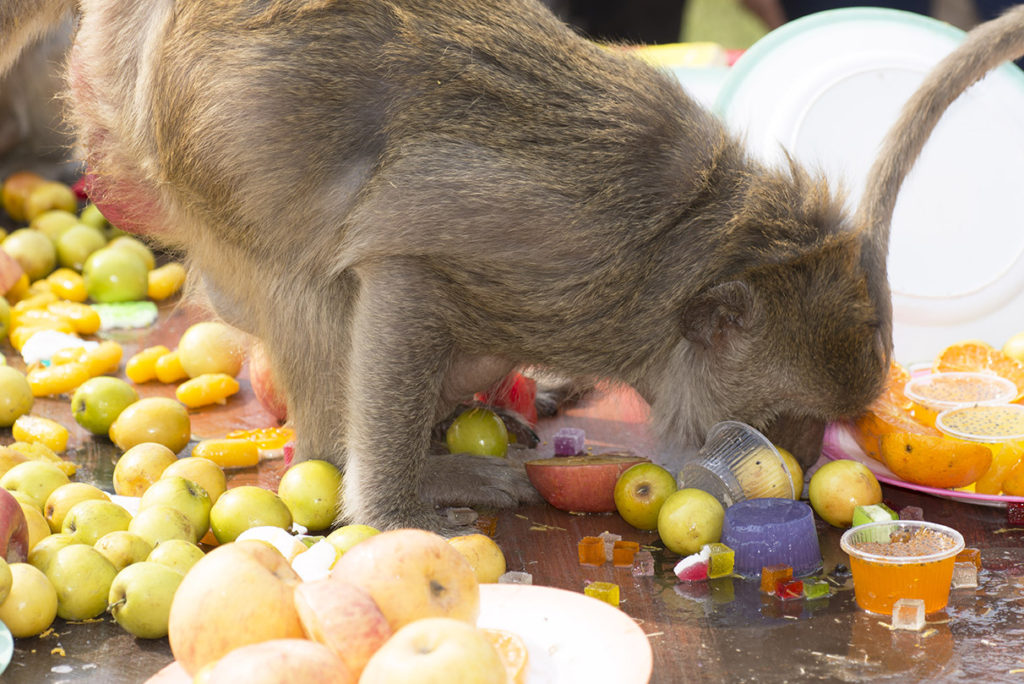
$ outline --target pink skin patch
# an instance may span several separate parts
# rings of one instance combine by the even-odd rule
[[[164,227],[158,222],[159,212],[156,201],[152,197],[142,186],[131,182],[119,181],[103,178],[87,172],[76,185],[76,192],[81,192],[95,205],[111,224],[122,230],[135,234],[146,235],[158,234]]]

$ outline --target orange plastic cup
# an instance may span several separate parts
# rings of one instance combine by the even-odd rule
[[[872,613],[891,615],[894,603],[901,598],[923,599],[926,613],[936,612],[945,608],[948,601],[955,557],[964,547],[963,535],[949,527],[923,521],[884,521],[857,526],[845,532],[840,541],[841,548],[849,555],[856,601],[861,608]]]

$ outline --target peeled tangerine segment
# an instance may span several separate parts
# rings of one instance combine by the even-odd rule
[[[179,385],[176,391],[176,396],[179,401],[189,408],[196,408],[216,403],[225,403],[226,399],[239,391],[239,383],[232,376],[222,373],[209,373],[200,375]]]
[[[193,449],[192,455],[206,458],[213,461],[223,468],[238,467],[247,467],[256,465],[259,461],[259,450],[255,443],[242,439],[209,439],[198,442]]]
[[[989,468],[992,462],[992,450],[986,445],[959,441],[942,436],[902,433],[890,433],[881,436],[881,450],[884,463],[902,480],[913,483],[938,488],[952,488],[966,486],[978,480]]]

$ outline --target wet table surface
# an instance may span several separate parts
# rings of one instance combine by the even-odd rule
[[[1007,527],[1005,509],[962,503],[883,485],[884,498],[894,507],[921,506],[928,520],[951,525],[963,533],[967,546],[981,549],[983,565],[977,589],[953,589],[947,610],[928,616],[924,631],[892,631],[887,617],[868,614],[855,605],[850,579],[837,566],[848,562],[838,543],[841,531],[817,521],[826,572],[833,580],[833,594],[824,600],[783,602],[760,594],[757,582],[730,578],[689,586],[677,583],[671,570],[678,557],[662,548],[655,533],[636,531],[614,514],[572,515],[543,504],[498,512],[482,511],[482,523],[494,522],[494,535],[506,554],[509,569],[530,572],[534,583],[581,592],[586,581],[616,582],[622,591],[620,609],[638,623],[650,642],[654,664],[652,682],[709,681],[1024,681],[1024,528]],[[167,640],[138,640],[107,617],[73,625],[58,619],[43,637],[16,640],[14,658],[0,680],[21,683],[100,681],[110,683],[143,681],[173,660]],[[539,425],[540,445],[534,454],[516,454],[520,458],[551,455],[550,436],[562,425],[585,428],[592,452],[626,449],[654,457],[653,443],[645,426],[646,406],[627,390],[599,392]],[[75,479],[112,491],[111,476],[118,452],[108,440],[90,436],[72,421],[67,398],[38,400],[33,412],[53,417],[72,430],[70,458],[81,465]],[[581,537],[606,531],[651,547],[655,558],[655,577],[634,577],[628,568],[579,566],[575,544]],[[264,427],[274,423],[254,399],[243,367],[241,392],[224,406],[193,412],[193,435],[197,438],[221,436],[230,429]],[[126,358],[143,347],[161,343],[173,349],[182,331],[203,315],[185,305],[163,305],[159,324],[146,330],[103,334],[123,344]],[[257,468],[231,471],[230,485],[256,483],[274,489],[284,466],[280,460],[267,460]],[[173,387],[152,383],[139,387],[141,396],[173,395]],[[10,363],[18,366],[19,358],[5,348]],[[0,442],[11,442],[10,430],[0,434]]]

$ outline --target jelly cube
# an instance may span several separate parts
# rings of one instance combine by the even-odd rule
[[[975,564],[976,568],[980,571],[982,567],[981,553],[979,549],[975,548],[965,548],[955,557],[955,562],[971,562]]]
[[[868,505],[859,505],[855,507],[852,520],[853,527],[872,522],[880,522],[897,519],[897,514],[888,506],[883,503]]]
[[[924,513],[922,508],[917,506],[906,506],[899,509],[898,515],[900,520],[911,520],[924,521]]]
[[[477,520],[474,526],[483,534],[489,537],[494,537],[496,532],[497,520],[497,516],[491,515],[480,516]]]
[[[893,606],[892,621],[892,628],[899,629],[918,631],[922,629],[925,623],[925,605],[923,599],[898,599]]]
[[[633,556],[632,575],[638,577],[654,576],[654,561],[653,556],[650,551],[640,550]]]
[[[448,508],[446,512],[446,516],[449,523],[459,526],[466,526],[473,525],[478,519],[478,514],[474,509],[466,507],[456,507],[452,508]]]
[[[1024,503],[1018,502],[1009,502],[1007,505],[1007,520],[1010,525],[1024,525]]]
[[[725,544],[717,543],[712,543],[705,546],[709,551],[709,564],[708,577],[713,578],[726,577],[733,574],[735,554],[733,550]]]
[[[533,574],[521,571],[507,571],[498,578],[498,583],[520,584],[527,585],[532,585],[532,575]]]
[[[612,562],[615,567],[631,567],[635,556],[639,549],[639,543],[634,541],[620,541],[614,541],[613,548],[613,557]]]
[[[785,600],[802,598],[804,592],[802,580],[787,579],[783,579],[776,584],[775,593],[780,599]]]
[[[584,594],[591,597],[601,600],[615,607],[619,606],[619,586],[613,583],[598,581],[587,584],[584,588]]]
[[[723,604],[731,602],[735,599],[735,586],[732,577],[721,577],[709,581],[711,592],[711,597],[715,604]]]
[[[607,531],[603,531],[599,536],[602,540],[604,544],[605,556],[607,561],[612,561],[613,557],[614,543],[621,540],[621,535],[611,533]]]
[[[803,589],[804,597],[809,600],[813,600],[829,596],[831,592],[828,582],[822,580],[808,579],[803,581]]]
[[[951,586],[953,589],[962,588],[974,588],[978,586],[978,571],[976,565],[971,561],[966,562],[954,562]]]
[[[793,575],[792,567],[784,564],[777,564],[763,567],[761,573],[761,591],[770,594],[775,593],[776,587],[780,580],[784,580],[791,579]]]
[[[584,451],[585,437],[585,430],[578,428],[564,427],[557,430],[553,437],[554,451],[554,456],[574,456]]]
[[[579,563],[582,565],[599,566],[604,565],[606,558],[604,542],[600,537],[588,536],[581,539],[578,544]]]
[[[694,582],[708,579],[708,570],[710,553],[705,547],[701,551],[681,559],[674,568],[674,572],[679,580],[685,582]]]

